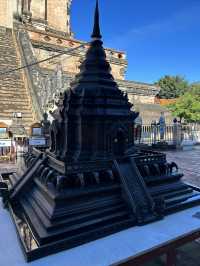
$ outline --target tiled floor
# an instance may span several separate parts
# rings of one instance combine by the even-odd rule
[[[180,169],[184,174],[184,180],[187,182],[200,187],[200,146],[196,146],[193,150],[189,151],[170,151],[166,152],[168,161],[170,162],[173,161],[177,163]]]

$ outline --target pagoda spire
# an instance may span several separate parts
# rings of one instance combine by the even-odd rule
[[[98,0],[96,1],[96,5],[94,19],[94,25],[93,32],[91,36],[93,39],[94,40],[100,40],[102,37],[100,29],[99,16],[99,5]]]

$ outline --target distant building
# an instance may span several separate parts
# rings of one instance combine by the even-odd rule
[[[42,114],[48,109],[53,109],[55,102],[59,97],[60,92],[68,88],[70,83],[79,71],[79,67],[84,57],[89,45],[85,42],[75,39],[70,24],[70,18],[71,0],[0,0],[0,65],[1,73],[24,65],[28,65],[38,61],[42,62],[16,72],[8,73],[0,76],[0,120],[7,120],[12,119],[12,113],[17,112],[22,113],[22,122],[27,130],[34,122],[42,120]],[[141,113],[142,120],[145,124],[149,123],[153,120],[159,119],[160,113],[164,108],[155,103],[155,98],[159,91],[159,87],[155,85],[130,81],[126,81],[125,76],[127,65],[126,53],[110,48],[106,49],[107,58],[111,65],[113,76],[118,82],[120,88],[128,94],[129,99]],[[52,58],[47,61],[43,61],[50,57]],[[56,57],[62,53],[63,55]],[[74,49],[80,47],[79,49]]]

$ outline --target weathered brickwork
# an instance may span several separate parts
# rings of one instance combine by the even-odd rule
[[[34,0],[36,1],[31,1],[31,10],[30,10],[32,14],[32,18],[40,20],[45,20],[45,0]]]
[[[22,122],[24,126],[28,128],[29,125],[33,123],[33,118],[31,105],[31,101],[27,90],[26,90],[21,70],[0,76],[0,121],[5,120],[12,120],[13,114],[14,112],[18,112],[22,113]],[[11,69],[16,68],[20,66],[19,58],[18,58],[14,39],[12,31],[5,28],[0,28],[0,72],[2,73]]]
[[[5,69],[18,66],[20,64],[30,64],[33,62],[43,60],[55,55],[63,53],[62,55],[24,70],[23,77],[21,72],[17,72],[5,78],[4,84],[0,81],[0,94],[2,101],[0,112],[0,118],[10,119],[13,112],[18,110],[23,113],[24,121],[25,126],[30,125],[35,119],[39,121],[42,116],[45,99],[52,101],[55,97],[55,91],[62,91],[69,88],[71,82],[76,74],[80,72],[79,67],[84,58],[90,44],[75,39],[71,30],[70,23],[70,9],[72,0],[0,0],[0,27],[12,28],[16,34],[19,54],[16,53],[16,46],[12,43],[10,35],[6,36],[4,42],[1,42],[0,63],[1,70],[4,63]],[[130,101],[137,106],[137,110],[141,112],[141,115],[146,117],[144,121],[152,121],[154,116],[160,116],[161,109],[158,104],[154,105],[155,98],[159,91],[158,87],[151,84],[140,83],[132,81],[127,81],[125,75],[127,68],[127,64],[126,53],[112,49],[106,49],[107,60],[110,62],[112,73],[119,85],[120,89],[127,93]],[[59,79],[58,68],[62,68],[62,81]],[[81,46],[78,50],[71,50],[76,47]],[[22,94],[23,101],[19,98]],[[48,90],[46,90],[46,84],[48,84]],[[21,57],[21,62],[17,59]],[[13,65],[8,65],[12,62]]]
[[[57,30],[65,32],[69,34],[70,34],[70,16],[69,12],[71,3],[71,0],[61,0],[57,1],[53,0],[48,0],[48,6],[47,10],[48,18],[48,25],[53,28]]]
[[[137,103],[152,104],[154,103],[155,99],[154,95],[150,96],[152,95],[144,96],[146,95],[133,95],[131,99],[130,98],[131,102]]]
[[[75,74],[79,73],[79,67],[81,62],[84,58],[86,52],[89,46],[89,45],[83,42],[70,38],[65,38],[61,36],[44,32],[33,30],[29,30],[29,35],[31,40],[34,47],[34,51],[36,56],[39,61],[52,56],[53,55],[58,54],[58,52],[66,52],[67,54],[57,58],[55,58],[47,62],[40,64],[41,67],[51,69],[55,69],[55,65],[59,63],[61,64],[64,71],[75,75]],[[110,49],[106,49],[107,57],[111,64],[112,73],[115,79],[124,80],[125,78],[125,73],[127,66],[126,56],[124,52],[114,50]],[[81,45],[85,45],[78,50],[73,52],[68,51]]]
[[[13,9],[13,0],[0,0],[0,26],[10,28],[12,28],[13,24],[13,15],[12,17]]]
[[[57,1],[53,0],[48,0],[46,3],[46,0],[32,0],[30,6],[30,11],[32,15],[32,19],[38,21],[46,20],[47,22],[48,27],[58,31],[61,31],[67,33],[65,34],[71,36],[70,19],[70,10],[71,0],[61,0]]]

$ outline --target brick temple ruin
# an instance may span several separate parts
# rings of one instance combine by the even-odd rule
[[[54,100],[58,95],[60,91],[62,92],[68,88],[75,75],[80,71],[79,67],[85,57],[85,54],[89,46],[86,42],[80,41],[75,38],[71,29],[70,16],[72,0],[61,0],[57,1],[53,0],[0,0],[0,72],[5,74],[1,74],[0,83],[0,119],[10,124],[14,112],[22,112],[22,125],[28,130],[31,124],[40,121],[47,104],[49,109],[54,109]],[[122,91],[127,91],[130,102],[134,103],[137,110],[141,112],[143,123],[151,123],[152,120],[158,119],[163,108],[159,104],[154,104],[155,96],[159,93],[159,88],[154,85],[125,80],[125,75],[128,63],[125,52],[106,48],[106,55],[112,69],[112,73]],[[10,73],[6,73],[8,70],[31,64],[38,61],[43,61],[30,67]],[[53,56],[52,60],[44,61],[42,60]],[[63,53],[63,56],[55,56]]]

